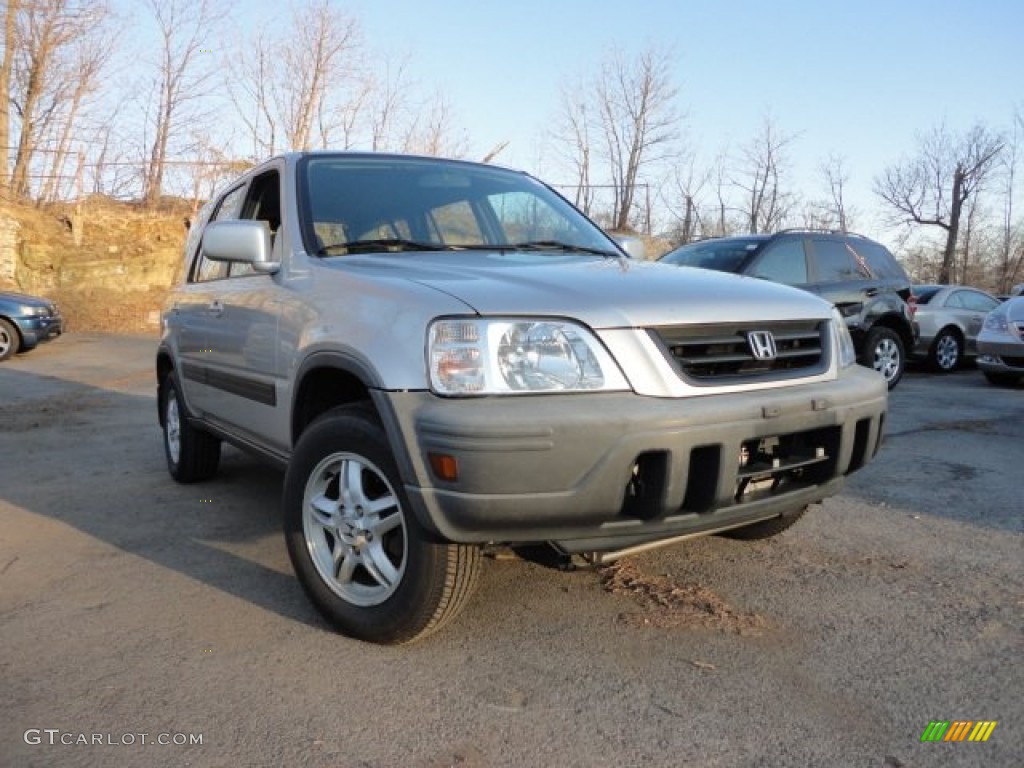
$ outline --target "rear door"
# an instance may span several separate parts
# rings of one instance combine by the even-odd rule
[[[281,432],[279,422],[285,409],[280,406],[278,394],[281,377],[278,353],[278,287],[272,275],[255,272],[248,263],[225,264],[228,273],[212,287],[212,300],[205,324],[207,347],[205,355],[208,410],[212,419],[241,437],[257,439],[262,444],[271,441],[270,436]],[[270,228],[279,261],[282,239],[280,205],[280,170],[272,168],[252,178],[234,218],[266,221]]]
[[[217,285],[227,277],[229,264],[222,262],[216,262],[206,258],[201,248],[201,232],[206,222],[198,221],[189,237],[189,244],[195,252],[183,285],[177,292],[174,301],[167,314],[166,321],[177,341],[179,365],[178,375],[183,394],[190,411],[196,415],[204,415],[210,406],[210,389],[208,385],[210,322],[217,298]],[[225,194],[214,206],[210,221],[233,218],[242,199],[246,187],[238,186]]]
[[[946,309],[955,315],[961,327],[965,329],[965,343],[966,353],[970,355],[977,355],[977,337],[982,327],[987,314],[999,304],[998,300],[983,293],[969,289],[959,289],[951,293],[946,302]]]
[[[865,304],[880,291],[867,262],[849,247],[843,237],[816,236],[808,239],[811,269],[809,289],[836,305],[842,315],[846,318],[851,330],[861,330],[861,320]]]

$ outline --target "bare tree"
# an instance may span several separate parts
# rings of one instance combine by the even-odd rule
[[[605,58],[594,92],[598,102],[605,152],[614,192],[613,230],[629,230],[638,182],[645,167],[669,158],[673,152],[681,118],[675,108],[675,101],[678,91],[671,78],[672,55],[669,51],[649,46],[635,60],[626,61],[619,52]]]
[[[11,144],[10,127],[10,99],[13,67],[16,42],[16,24],[19,7],[19,0],[7,0],[4,20],[4,49],[2,59],[0,59],[0,150],[3,154],[0,164],[0,187],[6,188],[9,183],[9,149]]]
[[[1012,127],[1002,158],[1003,178],[1003,200],[997,261],[996,290],[1005,294],[1016,281],[1024,265],[1024,234],[1015,219],[1015,205],[1021,149],[1021,142],[1024,137],[1024,106],[1016,110]]]
[[[717,236],[724,236],[733,231],[729,215],[730,207],[727,202],[728,170],[728,154],[723,150],[717,156],[712,171],[711,176],[715,192],[715,223],[711,234]]]
[[[754,233],[773,231],[781,227],[795,202],[795,197],[784,188],[783,183],[788,161],[786,150],[797,137],[781,134],[770,117],[765,115],[760,129],[742,149],[733,183],[741,192],[744,199],[742,210],[749,232]]]
[[[406,81],[407,61],[403,60],[393,67],[385,63],[383,76],[375,78],[372,82],[370,121],[371,139],[370,146],[373,151],[379,151],[389,146],[398,131],[398,126],[405,121],[408,101],[407,96],[408,89]]]
[[[592,215],[596,191],[592,181],[592,165],[593,161],[592,138],[593,131],[591,115],[588,111],[589,103],[589,87],[581,82],[571,86],[563,86],[561,90],[561,115],[553,138],[562,149],[569,160],[573,175],[572,182],[574,189],[574,204],[588,216]]]
[[[248,134],[254,160],[284,150],[302,150],[333,145],[338,142],[345,146],[354,144],[360,121],[367,123],[366,109],[372,86],[371,78],[362,71],[363,44],[359,21],[325,0],[317,0],[293,6],[288,21],[265,27],[246,48],[244,56],[236,56],[228,66],[227,91]]]
[[[675,107],[677,92],[671,77],[672,54],[667,50],[650,46],[633,59],[628,59],[620,52],[613,51],[606,56],[596,77],[563,86],[556,140],[557,150],[571,168],[578,207],[595,216],[595,189],[610,188],[612,197],[609,224],[612,229],[629,230],[635,207],[650,203],[650,194],[639,200],[637,190],[643,187],[649,190],[652,182],[644,176],[661,163],[673,157],[681,119]]]
[[[79,119],[89,100],[99,89],[103,74],[112,54],[107,37],[109,30],[106,24],[109,14],[104,3],[98,0],[89,6],[93,16],[91,24],[81,24],[82,33],[75,37],[68,55],[61,68],[63,81],[66,85],[66,106],[56,134],[56,144],[52,154],[46,181],[41,192],[41,199],[54,201],[60,194],[64,172],[72,140],[79,130]],[[83,189],[76,189],[75,194],[81,193]]]
[[[290,36],[295,36],[281,47],[278,54],[283,76],[275,91],[278,112],[282,115],[285,139],[290,149],[302,150],[312,148],[313,128],[319,123],[323,123],[326,111],[330,108],[329,96],[332,87],[344,81],[354,67],[356,55],[360,45],[360,31],[356,19],[329,5],[328,0],[321,0],[320,4],[297,11],[293,18]],[[328,143],[329,136],[321,135],[322,143]]]
[[[698,170],[695,154],[691,153],[676,165],[670,184],[672,200],[665,206],[675,220],[673,239],[680,244],[696,240],[703,229],[703,218],[701,208],[701,195],[711,180],[712,171],[708,169]]]
[[[841,155],[831,154],[821,167],[821,173],[829,190],[830,212],[834,217],[840,231],[845,232],[849,231],[850,223],[850,210],[845,197],[846,186],[849,181],[849,172]]]
[[[947,285],[953,276],[960,226],[965,203],[976,192],[994,166],[1004,146],[1004,140],[979,123],[961,136],[952,136],[943,125],[920,139],[917,154],[888,167],[875,181],[874,191],[891,210],[891,218],[898,223],[937,226],[946,232],[946,240],[938,281]]]
[[[265,31],[258,31],[252,40],[245,43],[248,51],[248,56],[231,57],[227,92],[236,109],[236,114],[248,132],[252,150],[251,158],[255,160],[276,154],[279,135],[278,117],[271,100],[271,92],[274,87],[275,53]]]
[[[156,20],[159,43],[158,86],[158,106],[153,119],[153,135],[149,147],[143,194],[146,203],[151,205],[160,198],[171,139],[196,122],[196,115],[188,109],[191,104],[201,98],[209,86],[213,66],[205,63],[199,58],[210,44],[206,36],[230,10],[230,5],[220,0],[144,0]],[[205,61],[213,62],[212,56]]]
[[[457,134],[454,127],[454,110],[442,93],[437,92],[416,111],[416,116],[407,127],[401,148],[402,151],[437,156],[460,157],[465,155],[466,149],[465,139]]]
[[[18,196],[27,196],[30,192],[30,170],[41,139],[58,115],[66,97],[66,81],[58,73],[60,59],[67,47],[92,24],[95,17],[91,3],[79,3],[72,0],[35,0],[24,6],[16,43],[20,53],[15,62],[16,85],[12,100],[19,120],[17,148],[10,189]]]

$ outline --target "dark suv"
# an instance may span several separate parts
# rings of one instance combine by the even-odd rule
[[[666,263],[736,273],[796,286],[819,295],[836,305],[845,319],[854,341],[860,363],[881,373],[892,390],[904,372],[907,351],[913,348],[915,330],[910,307],[911,281],[901,266],[884,246],[863,236],[842,232],[790,229],[775,233],[714,238],[684,245],[663,255],[660,260]]]

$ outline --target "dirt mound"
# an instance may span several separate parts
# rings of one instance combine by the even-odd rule
[[[757,634],[766,627],[767,621],[757,614],[739,612],[726,603],[723,599],[703,586],[692,584],[679,585],[667,576],[656,576],[645,574],[632,563],[619,561],[601,570],[601,583],[607,592],[632,596],[644,610],[636,613],[626,613],[619,616],[619,620],[629,625],[665,628],[686,628],[699,627],[743,634]]]

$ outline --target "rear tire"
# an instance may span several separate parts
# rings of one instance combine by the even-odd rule
[[[734,539],[751,541],[771,538],[790,528],[803,517],[807,510],[807,506],[794,514],[768,519],[757,523],[723,532],[721,536]]]
[[[947,373],[956,370],[962,362],[963,352],[963,344],[957,332],[949,328],[944,328],[935,338],[929,351],[929,362],[932,368],[938,372]]]
[[[20,345],[20,337],[18,331],[10,322],[3,318],[0,318],[0,362],[7,360],[19,351]]]
[[[190,424],[186,407],[180,393],[176,377],[169,373],[163,383],[161,409],[165,455],[169,472],[176,481],[186,484],[206,480],[215,475],[219,465],[222,441],[212,435],[197,429]]]
[[[337,407],[317,418],[299,438],[286,474],[283,501],[286,544],[293,567],[305,592],[322,615],[342,634],[373,643],[398,644],[416,640],[442,627],[457,615],[471,596],[480,568],[481,548],[433,541],[414,516],[383,428],[373,411],[366,404]]]
[[[860,360],[861,364],[877,371],[883,375],[890,390],[894,388],[904,373],[906,361],[903,341],[897,332],[885,326],[875,326],[867,334]]]

